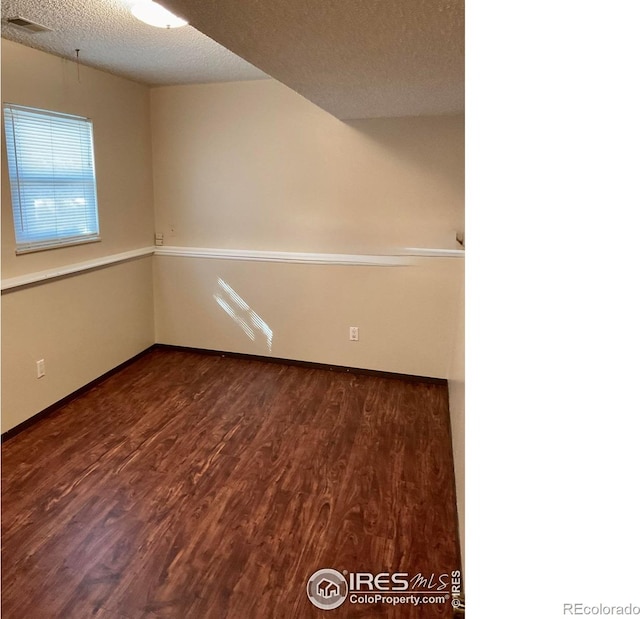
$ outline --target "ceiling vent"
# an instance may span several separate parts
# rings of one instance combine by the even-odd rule
[[[46,32],[52,31],[52,29],[36,23],[19,16],[15,17],[7,18],[6,22],[10,24],[33,33]]]

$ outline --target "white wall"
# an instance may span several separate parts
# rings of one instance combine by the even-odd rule
[[[152,259],[148,257],[30,287],[5,290],[2,294],[2,432],[6,431],[139,352],[153,343]],[[2,147],[2,280],[81,262],[151,245],[153,237],[153,205],[148,88],[83,66],[79,83],[75,63],[2,39],[2,101],[86,116],[94,121],[95,159],[102,242],[16,256],[4,136]],[[45,358],[47,374],[36,380],[35,361]]]
[[[344,124],[275,81],[250,82],[155,88],[151,93],[156,228],[171,246],[298,252],[395,253],[409,247],[455,248],[455,232],[463,227],[463,156],[464,124],[462,116],[359,121]],[[446,378],[450,365],[455,331],[455,315],[462,277],[461,259],[422,258],[405,267],[375,267],[244,262],[158,256],[155,263],[156,339],[166,343],[274,356]],[[271,351],[260,339],[252,340],[214,301],[219,277],[232,287],[274,331]],[[357,344],[347,340],[348,326],[360,326],[361,340]]]

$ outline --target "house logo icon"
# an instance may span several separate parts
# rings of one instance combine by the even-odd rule
[[[309,599],[314,606],[324,610],[331,610],[337,608],[345,601],[348,591],[347,581],[341,573],[335,570],[326,568],[316,571],[309,579],[307,585],[307,594]]]

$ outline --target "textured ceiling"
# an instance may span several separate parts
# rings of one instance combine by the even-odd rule
[[[342,119],[384,116],[402,116],[459,112],[464,109],[464,0],[162,0],[167,7],[186,16],[195,27],[323,108]]]
[[[259,79],[270,75],[341,119],[424,115],[461,112],[464,108],[464,0],[160,0],[163,5],[189,21],[191,26],[173,30],[156,29],[136,21],[128,11],[133,0],[2,0],[2,37],[73,59],[79,47],[81,62],[151,85]],[[4,19],[18,15],[52,28],[53,32],[32,34],[4,23]]]
[[[73,0],[2,0],[2,37],[61,56],[76,59],[75,49],[80,48],[80,62],[136,81],[152,85],[259,79],[269,77],[191,26],[170,30],[155,28],[142,23],[131,15],[130,8],[135,0],[84,0],[80,2]],[[19,16],[51,28],[52,32],[31,33],[7,23],[5,19]]]

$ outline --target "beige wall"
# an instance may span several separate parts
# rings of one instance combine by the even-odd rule
[[[152,258],[144,258],[29,287],[4,291],[2,295],[2,432],[7,430],[144,349],[153,343]],[[2,97],[4,101],[87,116],[93,119],[98,200],[102,242],[16,256],[4,140],[2,148],[2,279],[68,265],[151,245],[153,237],[153,203],[148,89],[132,82],[81,66],[81,82],[77,81],[76,64],[2,39]],[[46,376],[37,380],[35,362],[43,357],[46,362]]]
[[[2,295],[2,432],[8,430],[153,344],[152,257],[146,257],[62,279],[52,283],[14,290]],[[36,379],[36,362],[45,358],[46,376]]]
[[[153,244],[153,194],[150,144],[149,91],[145,86],[82,66],[78,83],[75,63],[2,39],[2,101],[85,116],[93,120],[98,205],[102,242],[16,256],[8,172],[5,158],[4,127],[2,122],[2,279],[91,259]]]
[[[448,372],[455,326],[448,308],[457,306],[462,260],[443,258],[425,260],[425,264],[402,267],[383,267],[268,263],[157,256],[155,260],[156,340],[163,343],[189,346],[444,378]],[[270,350],[268,339],[259,328],[252,328],[255,340],[217,303],[216,296],[231,306],[237,316],[251,326],[250,318],[223,288],[218,280],[225,282],[267,324],[273,335]],[[355,343],[348,340],[348,326],[360,327],[360,340]]]
[[[311,252],[387,253],[408,247],[455,248],[455,232],[463,227],[464,172],[463,167],[464,125],[462,116],[358,121],[344,124],[275,81],[252,82],[154,88],[151,92],[151,103],[156,229],[165,235],[165,244],[175,246]],[[423,258],[406,267],[375,267],[241,262],[174,257],[155,258],[156,337],[159,342],[259,354],[446,378],[450,367],[455,331],[455,315],[464,265],[459,259]],[[274,331],[271,351],[259,337],[254,342],[215,302],[218,277],[231,285]],[[357,344],[347,340],[348,326],[359,326],[361,338]]]
[[[463,570],[465,563],[465,317],[464,290],[462,290],[458,300],[456,328],[453,353],[448,377],[451,423],[458,509],[460,536]]]
[[[366,120],[343,123],[272,79],[259,81],[155,88],[151,90],[156,226],[168,245],[300,251],[369,251],[403,247],[455,247],[455,232],[463,226],[464,156],[464,124],[462,115],[452,116]]]

